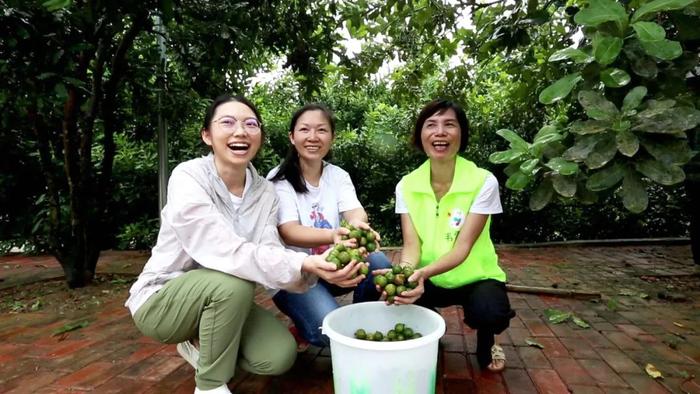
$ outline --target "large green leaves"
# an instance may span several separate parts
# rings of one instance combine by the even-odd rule
[[[619,114],[619,112],[616,106],[599,93],[592,91],[581,91],[578,95],[579,102],[585,110],[587,115],[596,120],[611,120]]]
[[[510,142],[510,145],[513,150],[520,151],[527,151],[529,148],[529,144],[513,131],[508,129],[499,129],[496,133],[505,139]]]
[[[681,9],[687,6],[696,2],[698,0],[654,0],[642,5],[634,14],[631,20],[633,23],[651,14],[656,13],[661,11],[665,11]]]
[[[606,87],[613,88],[617,88],[622,87],[628,84],[631,80],[630,75],[625,71],[621,69],[617,68],[609,68],[602,71],[600,75],[601,80],[605,85]]]
[[[617,147],[620,152],[624,155],[629,157],[633,157],[637,152],[639,148],[639,140],[633,132],[629,131],[622,131],[617,133],[616,138]]]
[[[652,155],[655,159],[664,163],[681,166],[689,162],[695,153],[691,149],[687,140],[685,139],[667,138],[660,138],[656,136],[650,138],[646,137],[641,139],[641,144],[648,153]]]
[[[554,192],[551,180],[545,177],[535,189],[532,194],[529,201],[529,206],[531,210],[536,211],[543,209],[551,200],[553,196]]]
[[[578,12],[574,17],[574,21],[579,24],[586,26],[595,27],[605,22],[612,21],[622,26],[626,24],[628,19],[628,15],[623,6],[616,1],[610,0],[591,0],[588,7]]]
[[[577,186],[576,180],[574,176],[565,176],[558,174],[554,174],[552,177],[552,184],[556,192],[562,196],[568,198],[572,197],[576,194]]]
[[[590,63],[594,58],[580,49],[572,48],[564,48],[553,53],[548,59],[549,62],[553,62],[565,60],[570,59],[576,63],[580,63],[584,64],[586,63]]]
[[[645,210],[648,205],[648,196],[643,181],[637,172],[630,169],[626,169],[624,177],[622,187],[620,191],[623,201],[624,206],[630,211],[635,213],[639,213]]]
[[[551,104],[569,95],[571,91],[582,78],[579,72],[578,73],[570,74],[558,80],[543,90],[539,95],[539,101],[544,104]]]
[[[561,158],[554,158],[549,161],[546,166],[553,170],[562,175],[572,175],[578,172],[578,166],[577,164],[560,157]]]
[[[521,157],[525,153],[522,151],[517,151],[510,149],[509,150],[496,152],[492,153],[489,157],[489,161],[496,164],[500,164],[509,163]]]
[[[612,126],[610,121],[592,120],[576,120],[569,125],[569,131],[575,134],[581,135],[592,134],[600,133],[605,131]]]
[[[676,41],[672,41],[665,38],[665,31],[663,27],[653,22],[637,22],[632,25],[639,39],[641,45],[645,52],[662,60],[672,60],[678,57],[682,54],[682,49],[680,43]]]
[[[615,138],[612,133],[607,133],[603,134],[599,134],[603,138],[595,145],[595,149],[584,159],[584,163],[591,169],[596,169],[604,166],[614,158],[618,150]]]
[[[638,107],[641,103],[644,97],[647,93],[647,88],[644,86],[638,86],[630,90],[626,95],[623,100],[622,111],[629,111],[634,109]]]
[[[608,189],[618,184],[623,179],[624,173],[624,168],[617,164],[613,164],[594,173],[589,177],[586,183],[586,188],[592,191],[600,191]]]
[[[529,184],[531,180],[531,176],[527,175],[520,171],[516,171],[507,179],[506,183],[506,187],[512,190],[522,190]]]
[[[657,160],[649,159],[647,160],[642,160],[636,163],[635,168],[640,172],[653,181],[666,186],[676,184],[683,181],[685,178],[685,174],[680,167],[672,164],[667,164]]]
[[[593,54],[597,62],[603,65],[607,65],[613,62],[619,54],[623,45],[623,40],[617,37],[610,36],[599,33],[596,33],[592,39]]]

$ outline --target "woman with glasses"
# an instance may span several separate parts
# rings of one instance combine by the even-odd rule
[[[501,347],[495,344],[494,336],[504,331],[515,314],[511,309],[505,287],[506,275],[500,267],[489,232],[491,215],[502,212],[497,179],[490,173],[458,155],[466,149],[468,137],[468,121],[464,111],[458,104],[445,100],[435,100],[425,106],[418,116],[413,133],[413,144],[420,151],[426,154],[428,159],[417,169],[402,178],[396,188],[396,213],[400,213],[403,238],[401,265],[416,268],[409,280],[419,282],[418,286],[395,297],[394,304],[416,304],[430,308],[463,305],[464,322],[477,331],[477,359],[481,367],[500,373],[505,367],[505,355]]]
[[[168,186],[168,201],[161,214],[161,225],[157,242],[145,267],[130,291],[127,303],[139,331],[164,343],[178,343],[177,351],[195,368],[196,393],[230,393],[227,384],[234,374],[236,365],[247,371],[258,374],[281,374],[290,368],[295,359],[295,341],[286,328],[272,314],[254,303],[255,284],[292,292],[306,290],[318,277],[342,287],[355,285],[358,279],[350,279],[358,267],[351,264],[340,270],[320,257],[283,248],[277,230],[278,200],[271,184],[258,175],[251,162],[263,142],[263,131],[259,113],[249,101],[241,97],[220,96],[207,109],[200,137],[211,149],[210,155],[181,163],[173,170]],[[198,348],[192,343],[198,339]]]
[[[348,230],[340,226],[342,218],[356,228],[372,231],[368,223],[368,216],[357,198],[354,186],[348,173],[339,167],[324,161],[330,150],[335,134],[335,123],[331,110],[320,104],[308,104],[296,111],[292,117],[289,128],[290,149],[284,161],[267,175],[272,180],[280,200],[279,217],[279,231],[286,245],[296,250],[312,254],[321,254],[335,243],[339,243]],[[282,290],[273,295],[273,302],[280,310],[291,318],[294,324],[290,329],[297,339],[300,351],[310,344],[321,347],[328,345],[329,339],[320,332],[321,321],[331,311],[339,307],[335,297],[350,292],[351,288],[341,287],[322,279],[318,284],[301,295]],[[359,275],[359,285],[354,289],[353,302],[376,301],[380,295],[375,289],[370,277]],[[375,252],[368,255],[370,270],[390,267],[390,263],[382,252]],[[356,242],[352,240],[344,243]]]

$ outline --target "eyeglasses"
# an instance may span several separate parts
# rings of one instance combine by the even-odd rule
[[[247,118],[239,121],[239,120],[231,116],[224,116],[216,120],[212,121],[212,123],[218,123],[224,131],[233,132],[238,124],[241,123],[242,127],[247,133],[251,134],[255,134],[261,132],[261,125],[259,121],[255,118]]]

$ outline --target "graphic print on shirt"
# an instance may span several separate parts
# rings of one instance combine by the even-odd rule
[[[332,229],[330,222],[326,220],[320,208],[320,204],[317,202],[312,204],[311,211],[309,217],[313,223],[313,228]],[[322,245],[311,249],[311,254],[316,255],[321,254],[327,250],[331,245]]]
[[[449,212],[448,217],[449,229],[445,235],[445,239],[451,242],[455,241],[460,230],[464,223],[465,219],[465,212],[458,208],[454,208]]]

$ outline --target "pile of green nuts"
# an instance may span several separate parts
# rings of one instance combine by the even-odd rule
[[[395,295],[399,295],[404,291],[415,288],[417,286],[417,282],[409,282],[408,280],[415,270],[409,266],[403,267],[397,265],[393,265],[391,270],[383,275],[376,275],[373,280],[375,285],[379,286],[387,295],[386,301],[393,304]]]
[[[368,334],[365,330],[361,328],[355,331],[354,335],[356,339],[375,341],[401,341],[419,338],[423,336],[419,332],[415,332],[412,328],[407,326],[403,323],[398,323],[385,334],[380,331],[376,331]]]
[[[356,228],[351,225],[346,225],[345,228],[349,230],[349,234],[342,236],[340,239],[347,240],[352,238],[356,240],[356,247],[350,247],[340,243],[336,244],[327,256],[326,260],[335,264],[337,269],[341,269],[347,265],[350,261],[354,260],[358,262],[366,263],[365,257],[367,253],[372,253],[377,249],[375,232]],[[358,271],[359,274],[368,275],[369,271],[369,264],[363,264]]]

